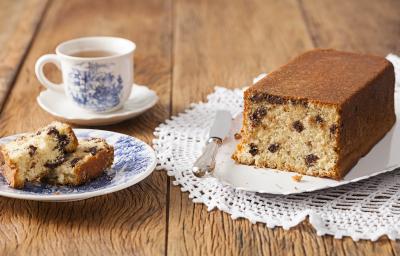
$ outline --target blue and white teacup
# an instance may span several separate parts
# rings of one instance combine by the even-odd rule
[[[47,54],[40,57],[37,61],[35,67],[36,76],[43,86],[49,89],[66,93],[68,99],[81,108],[94,112],[110,112],[121,108],[130,95],[133,82],[133,53],[136,47],[134,43],[126,39],[114,37],[85,37],[67,41],[62,43],[56,47],[56,54]],[[61,70],[62,74],[63,83],[56,84],[48,80],[44,74],[43,68],[46,63],[53,63]]]

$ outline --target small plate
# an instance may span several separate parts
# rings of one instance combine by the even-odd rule
[[[41,108],[61,121],[82,125],[92,126],[101,125],[107,125],[117,123],[137,116],[155,105],[158,100],[157,94],[146,86],[134,84],[129,98],[122,108],[116,111],[109,113],[95,113],[87,111],[75,105],[70,101],[69,101],[64,93],[51,90],[42,91],[37,98],[37,102]]]
[[[234,134],[240,131],[241,127],[242,114],[233,121],[229,136],[225,139],[223,144],[218,152],[216,160],[216,167],[213,176],[223,183],[231,186],[237,189],[255,192],[286,195],[305,192],[309,192],[331,187],[335,187],[369,178],[387,172],[392,171],[400,167],[400,123],[398,120],[396,123],[383,139],[376,144],[367,155],[362,158],[343,179],[338,181],[332,179],[309,176],[303,176],[300,182],[296,182],[292,178],[296,173],[267,168],[259,168],[252,166],[237,164],[230,158],[235,149],[236,145],[239,141],[234,139]],[[395,93],[397,121],[400,117],[400,95]]]
[[[76,136],[80,139],[92,137],[104,138],[110,144],[114,146],[114,163],[110,169],[106,170],[104,174],[96,179],[80,186],[73,187],[69,186],[61,186],[38,183],[32,183],[28,182],[23,189],[14,189],[9,187],[3,176],[0,174],[0,196],[20,199],[42,201],[57,201],[55,202],[81,200],[118,191],[138,183],[152,173],[156,166],[156,159],[154,150],[148,145],[142,141],[133,137],[118,133],[100,130],[84,129],[74,129]],[[21,135],[15,135],[6,137],[0,139],[0,144],[6,143]]]

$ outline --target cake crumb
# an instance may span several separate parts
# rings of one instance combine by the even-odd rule
[[[300,182],[303,176],[304,175],[295,175],[293,176],[292,177],[293,181],[298,182]]]
[[[235,133],[234,136],[235,139],[238,140],[242,138],[241,134],[239,133]]]

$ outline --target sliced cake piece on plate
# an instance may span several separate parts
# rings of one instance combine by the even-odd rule
[[[64,185],[74,185],[74,186],[82,184],[99,176],[108,168],[112,165],[114,158],[114,150],[112,146],[106,143],[105,139],[95,138],[83,140],[79,140],[79,145],[75,152],[66,154],[65,161],[54,169],[50,171],[46,177],[44,177],[44,181],[55,184]]]

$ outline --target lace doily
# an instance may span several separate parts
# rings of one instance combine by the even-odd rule
[[[204,203],[210,210],[217,208],[230,214],[233,219],[240,218],[245,218],[253,223],[260,222],[265,223],[267,227],[272,228],[278,226],[288,229],[295,226],[308,217],[310,222],[315,228],[318,235],[330,234],[337,238],[349,235],[353,240],[366,239],[374,241],[383,235],[387,235],[390,239],[400,239],[400,171],[398,170],[358,182],[319,191],[282,196],[255,193],[237,190],[221,183],[216,178],[196,178],[191,171],[192,165],[201,151],[207,139],[209,129],[213,121],[216,109],[229,109],[233,117],[242,111],[242,89],[231,90],[216,86],[215,92],[208,96],[208,102],[204,103],[193,104],[183,113],[160,125],[154,132],[156,137],[153,142],[157,155],[159,164],[158,168],[167,170],[168,175],[175,177],[174,185],[180,185],[182,191],[187,191],[195,203]],[[388,55],[388,59],[396,66],[397,81],[399,81],[400,58],[394,55]]]

